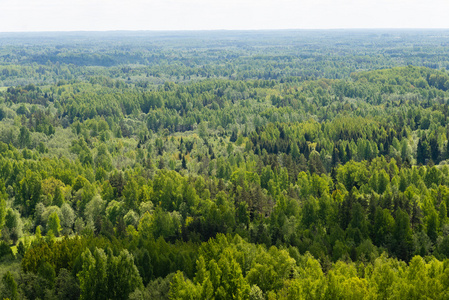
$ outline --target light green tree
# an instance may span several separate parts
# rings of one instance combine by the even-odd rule
[[[48,230],[52,230],[55,235],[58,236],[62,228],[61,229],[60,220],[58,214],[55,212],[54,212],[49,216],[48,220],[47,225]]]

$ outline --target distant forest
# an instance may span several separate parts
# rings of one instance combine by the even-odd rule
[[[283,31],[0,33],[0,299],[449,299],[449,72],[449,30],[370,30],[294,31]]]

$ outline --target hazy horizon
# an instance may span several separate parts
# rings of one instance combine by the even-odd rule
[[[1,5],[0,16],[0,32],[33,32],[112,31],[196,31],[227,30],[317,30],[350,29],[449,29],[449,21],[445,14],[449,9],[449,2],[441,0],[433,0],[425,2],[415,0],[409,1],[402,0],[390,1],[386,0],[374,1],[336,0],[304,0],[300,1],[286,0],[239,0],[218,1],[196,0],[173,0],[157,1],[131,0],[127,1],[111,0],[76,0],[72,1],[60,0],[0,0]]]
[[[259,29],[154,29],[156,30],[148,29],[115,29],[93,30],[85,29],[87,30],[58,30],[26,31],[0,31],[0,34],[16,34],[61,33],[143,33],[147,32],[154,33],[174,33],[179,32],[184,33],[207,32],[277,32],[275,31],[284,32],[302,32],[300,31],[311,32],[315,31],[319,32],[358,31],[362,32],[375,31],[395,31],[399,32],[404,31],[449,31],[449,28],[430,28],[418,27],[416,28],[313,28],[307,29],[299,28]]]

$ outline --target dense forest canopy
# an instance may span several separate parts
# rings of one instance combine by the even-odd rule
[[[32,83],[40,85],[55,84],[60,80],[71,81],[87,80],[94,76],[104,76],[114,81],[118,80],[146,87],[163,83],[167,81],[180,82],[210,78],[223,78],[235,80],[257,79],[262,80],[291,80],[323,78],[335,79],[346,78],[353,72],[360,70],[369,70],[408,65],[423,66],[434,69],[449,68],[449,61],[446,56],[449,47],[447,30],[340,30],[322,31],[318,30],[286,31],[274,31],[127,32],[20,33],[0,33],[0,85],[7,87]]]
[[[448,299],[449,289],[449,116],[448,31],[338,30],[330,31],[47,33],[0,34],[0,297],[12,299],[413,299],[417,298]]]

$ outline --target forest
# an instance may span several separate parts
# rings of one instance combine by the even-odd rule
[[[356,30],[312,31],[261,31],[60,33],[0,33],[0,299],[449,299],[449,79],[448,30]]]

